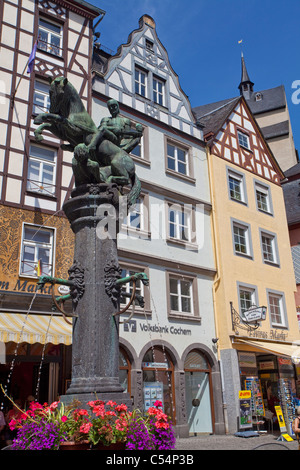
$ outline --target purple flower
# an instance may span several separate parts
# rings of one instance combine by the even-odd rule
[[[171,423],[168,429],[161,428],[157,429],[155,426],[155,419],[151,417],[147,427],[143,419],[139,418],[135,418],[130,422],[128,427],[126,449],[129,450],[170,450],[175,448],[176,437]]]
[[[155,424],[155,421],[152,417],[150,421],[150,426],[152,438],[153,445],[155,450],[171,450],[175,448],[176,439],[175,435],[174,430],[171,423],[169,423],[169,428],[166,429],[162,428],[156,428],[154,422]]]
[[[148,430],[144,423],[141,419],[133,419],[129,424],[127,433],[127,437],[126,450],[149,450],[153,449],[152,440],[150,434],[149,436]]]
[[[58,450],[60,442],[64,441],[58,426],[54,423],[48,423],[42,421],[38,423],[34,422],[26,423],[22,428],[18,430],[17,437],[13,440],[12,448],[18,450]]]

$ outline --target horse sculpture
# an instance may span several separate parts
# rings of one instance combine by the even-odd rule
[[[142,134],[142,126],[137,124],[136,129],[132,129],[130,119],[120,118],[118,103],[114,100],[109,100],[108,107],[111,113],[111,117],[103,118],[98,129],[86,110],[79,95],[71,83],[63,76],[50,81],[50,106],[49,113],[41,113],[34,119],[34,123],[40,126],[35,131],[35,138],[38,142],[43,140],[42,134],[44,130],[48,130],[58,138],[69,143],[60,145],[62,149],[73,152],[72,166],[75,179],[75,186],[92,183],[114,183],[122,187],[131,183],[131,189],[127,197],[129,207],[133,205],[139,197],[141,184],[135,172],[135,165],[129,153],[140,141]]]

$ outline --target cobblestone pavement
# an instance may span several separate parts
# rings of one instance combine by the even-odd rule
[[[200,435],[195,437],[183,438],[178,438],[176,442],[176,450],[186,450],[184,451],[193,450],[253,450],[257,448],[257,450],[298,450],[298,444],[297,440],[288,442],[286,441],[278,441],[279,434],[260,434],[259,436],[246,438],[232,435]]]

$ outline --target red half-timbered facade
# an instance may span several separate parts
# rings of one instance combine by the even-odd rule
[[[37,365],[32,358],[32,348],[36,348],[38,361],[42,345],[48,343],[45,358],[51,372],[47,379],[51,384],[40,399],[53,400],[58,393],[64,393],[64,374],[61,363],[63,346],[70,344],[70,332],[61,316],[55,314],[49,323],[52,305],[50,293],[46,288],[39,292],[27,316],[37,286],[38,262],[41,261],[42,274],[68,278],[68,269],[73,263],[73,234],[61,208],[73,186],[72,153],[62,150],[61,141],[48,132],[43,133],[43,141],[37,142],[34,135],[35,128],[34,117],[49,110],[49,80],[63,75],[74,85],[87,109],[91,113],[91,64],[95,26],[103,17],[105,12],[83,0],[2,0],[0,6],[0,217],[0,344],[6,343],[7,364],[0,365],[0,382],[5,384],[9,363],[10,354],[15,350],[15,344],[20,342],[30,364],[22,365],[21,375],[12,375],[11,392],[15,388],[14,397],[23,400],[34,391]],[[33,69],[28,71],[29,58],[37,42],[37,46]],[[47,358],[49,347],[55,360]],[[26,380],[22,381],[22,372],[26,369]],[[23,388],[18,388],[23,381]]]
[[[269,148],[244,99],[245,98],[238,98],[229,113],[217,134],[211,146],[211,153],[226,160],[231,163],[251,172],[268,181],[279,185],[283,175]]]

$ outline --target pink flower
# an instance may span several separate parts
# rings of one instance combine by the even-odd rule
[[[54,402],[50,405],[49,409],[50,407],[50,411],[54,411],[58,406],[59,402],[57,401],[55,402]]]
[[[119,404],[121,405],[117,405],[115,408],[116,411],[118,412],[127,411],[128,408],[127,407],[125,404]]]
[[[167,429],[169,428],[169,423],[165,422],[162,422],[158,421],[155,423],[155,427],[158,429],[162,428]]]
[[[158,400],[156,400],[154,404],[155,407],[162,407],[162,402]]]
[[[9,423],[9,427],[11,431],[12,429],[12,431],[16,428],[17,422],[15,419],[12,419]]]
[[[88,422],[89,423],[82,424],[79,430],[80,430],[81,433],[88,434],[90,429],[92,426],[92,424]]]
[[[69,418],[65,415],[64,414],[61,418],[62,423],[63,422],[66,422],[68,419]]]
[[[97,415],[96,416],[104,417],[105,415],[105,409],[103,405],[98,405],[93,408],[93,412]]]
[[[113,407],[117,405],[117,403],[111,400],[107,402],[107,406],[109,406]]]

